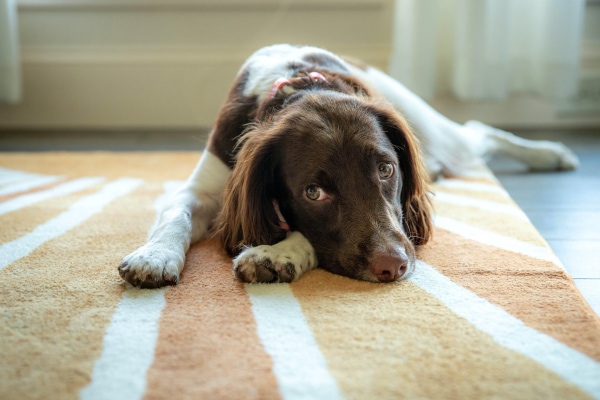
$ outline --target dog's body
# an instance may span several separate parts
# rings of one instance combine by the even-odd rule
[[[577,159],[567,148],[558,143],[528,141],[477,122],[460,125],[445,118],[396,81],[378,70],[350,62],[319,48],[276,45],[261,49],[250,57],[241,69],[218,116],[206,149],[193,173],[159,216],[147,243],[126,257],[119,267],[120,275],[135,286],[154,287],[177,283],[190,245],[208,235],[212,226],[228,252],[237,255],[232,264],[236,275],[243,282],[291,282],[318,265],[332,272],[362,280],[389,282],[406,277],[414,267],[415,246],[426,243],[432,232],[428,180],[441,175],[457,175],[493,152],[503,152],[539,170],[570,169],[577,167]]]

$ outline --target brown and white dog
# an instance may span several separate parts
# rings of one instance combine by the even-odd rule
[[[190,245],[213,232],[219,237],[225,249],[232,255],[235,275],[243,282],[291,282],[318,265],[328,271],[360,280],[390,282],[406,277],[415,267],[415,246],[426,244],[432,233],[432,210],[429,197],[428,181],[436,176],[457,174],[494,152],[503,152],[524,162],[535,170],[575,169],[578,159],[560,143],[528,141],[478,122],[460,125],[439,114],[398,82],[376,69],[350,62],[320,48],[275,45],[258,50],[243,65],[218,116],[206,149],[191,176],[160,214],[146,244],[124,258],[118,269],[122,278],[136,286],[158,287],[177,283]]]

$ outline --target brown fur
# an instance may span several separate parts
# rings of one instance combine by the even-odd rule
[[[235,165],[224,192],[222,209],[217,219],[215,233],[232,256],[246,246],[273,244],[285,238],[286,231],[280,227],[279,220],[273,206],[273,200],[277,201],[286,220],[292,229],[301,231],[314,246],[321,266],[334,272],[360,279],[375,253],[388,251],[380,243],[404,246],[414,260],[414,245],[426,244],[432,233],[431,217],[432,213],[427,184],[428,176],[421,158],[418,142],[408,125],[392,107],[368,96],[370,91],[353,78],[322,71],[328,80],[327,91],[308,87],[311,83],[300,80],[293,85],[297,90],[294,98],[283,100],[279,98],[269,99],[258,105],[255,112],[246,108],[251,101],[240,96],[239,88],[243,82],[243,74],[229,95],[232,100],[222,111],[218,119],[228,123],[244,121],[245,127],[239,126],[237,132],[245,129],[244,134],[238,138],[230,132],[218,140],[212,139],[209,149],[221,157],[232,157],[226,161]],[[353,184],[343,188],[342,182],[331,182],[331,190],[337,193],[337,200],[345,199],[337,209],[316,210],[314,215],[306,209],[316,205],[302,199],[298,188],[318,177],[302,175],[323,173],[337,181],[351,175]],[[392,186],[367,177],[358,179],[371,167],[369,158],[361,153],[385,148],[396,154],[399,171]],[[404,233],[383,217],[386,212],[396,215]],[[361,194],[361,190],[371,193],[380,192],[380,196]],[[340,219],[335,212],[344,212],[348,215]],[[344,153],[353,151],[357,154],[345,157]],[[343,224],[354,221],[352,229]],[[330,226],[321,228],[317,226],[320,222]],[[241,109],[245,116],[234,115]],[[378,220],[373,226],[369,226],[371,220]],[[318,233],[320,229],[330,232]],[[353,165],[361,162],[368,165]]]
[[[232,260],[235,275],[244,282],[290,282],[317,266],[337,274],[374,282],[391,282],[408,276],[416,267],[416,246],[426,244],[432,235],[432,215],[428,179],[442,174],[454,174],[480,163],[482,156],[503,151],[537,169],[571,169],[577,166],[576,156],[561,144],[549,142],[538,143],[516,138],[511,134],[474,121],[461,126],[440,116],[390,77],[356,62],[344,61],[330,52],[312,47],[298,47],[282,44],[260,49],[244,63],[217,117],[205,152],[193,173],[162,211],[147,243],[124,258],[118,269],[122,277],[136,286],[156,287],[177,283],[189,245],[205,237],[211,228],[229,254],[237,256]],[[425,141],[428,171],[424,167],[419,143],[411,128],[395,107],[405,107],[412,124]],[[378,98],[377,90],[390,99]]]
[[[383,128],[398,151],[402,153],[400,158],[402,171],[410,171],[410,176],[405,175],[403,178],[405,186],[402,195],[402,201],[404,212],[404,226],[409,238],[414,245],[425,245],[432,235],[432,220],[433,212],[429,192],[429,174],[423,161],[418,140],[404,119],[399,116],[397,112],[388,108],[385,113],[385,117],[382,121]]]

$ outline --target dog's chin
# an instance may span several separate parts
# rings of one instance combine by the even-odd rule
[[[390,283],[405,280],[411,276],[415,269],[415,264],[414,260],[410,260],[408,264],[406,272],[403,275],[392,281],[386,282],[382,282],[373,272],[369,270],[368,266],[363,266],[362,264],[351,269],[342,267],[340,263],[338,262],[325,263],[319,264],[319,268],[327,271],[331,273],[356,280],[377,283]]]

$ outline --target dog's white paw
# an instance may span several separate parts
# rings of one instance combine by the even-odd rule
[[[287,239],[273,246],[265,245],[247,248],[238,255],[233,261],[233,270],[237,278],[243,282],[252,283],[268,283],[291,282],[299,278],[303,273],[317,266],[316,256],[312,247],[300,233],[292,233]]]
[[[537,147],[535,154],[526,162],[533,170],[571,170],[575,169],[580,165],[577,156],[570,149],[560,142],[544,141],[535,142]]]
[[[179,252],[162,245],[154,243],[148,243],[124,258],[118,268],[120,276],[126,281],[135,286],[143,288],[156,288],[168,285],[174,285],[178,283],[179,277],[179,273],[183,267],[184,259],[185,256]]]
[[[531,169],[541,171],[564,170],[571,170],[575,169],[580,165],[577,156],[566,146],[559,142],[540,140],[530,140],[519,137],[511,133],[489,126],[478,121],[467,121],[464,126],[477,135],[490,138],[497,150],[507,154],[527,164]]]
[[[233,270],[237,278],[243,282],[252,283],[264,283],[291,282],[297,278],[300,274],[291,257],[276,251],[273,246],[263,245],[246,249],[233,260]]]

